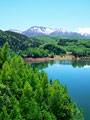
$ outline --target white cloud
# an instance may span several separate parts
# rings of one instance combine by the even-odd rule
[[[78,31],[76,32],[83,34],[81,35],[86,34],[90,34],[90,28],[78,28]]]

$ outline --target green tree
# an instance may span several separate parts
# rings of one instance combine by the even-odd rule
[[[52,113],[56,116],[58,120],[61,119],[65,120],[69,120],[73,117],[72,110],[71,102],[70,98],[64,90],[64,87],[61,85],[60,85],[59,81],[54,81],[53,84],[51,92],[51,99],[50,97],[51,101],[50,102],[50,106]]]
[[[4,62],[9,60],[10,59],[9,50],[10,50],[9,47],[8,43],[6,42],[3,47],[0,51],[0,68],[1,68]]]
[[[32,87],[28,84],[30,83],[26,82],[24,87],[23,94],[21,98],[21,103],[20,101],[21,105],[21,111],[23,118],[26,118],[27,120],[31,120],[29,119],[34,120],[39,120],[41,117],[40,110],[38,105],[35,100],[33,96],[34,96],[32,89]]]
[[[65,86],[61,85],[59,81],[57,80],[49,82],[47,74],[43,71],[39,72],[35,69],[32,68],[30,64],[25,64],[22,58],[19,56],[15,54],[13,54],[8,56],[8,52],[4,52],[5,48],[2,48],[1,51],[4,51],[1,53],[5,53],[1,58],[5,59],[3,63],[2,61],[2,66],[0,70],[0,119],[3,120],[48,120],[84,120],[82,110],[77,108],[77,105],[72,103],[71,98],[68,94],[68,91],[66,85]]]

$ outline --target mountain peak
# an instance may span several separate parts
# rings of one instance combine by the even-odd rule
[[[22,33],[22,34],[30,36],[34,36],[43,35],[47,35],[51,34],[54,30],[53,29],[41,26],[33,26],[31,27],[25,31],[23,32]]]
[[[88,33],[84,31],[86,31],[86,29],[83,31],[84,30],[80,31],[80,30],[77,32],[69,32],[65,30],[60,28],[61,29],[52,29],[47,27],[39,26],[33,26],[28,29],[22,32],[18,30],[12,29],[8,30],[10,31],[20,33],[27,36],[31,37],[32,36],[47,36],[48,35],[55,36],[60,35],[58,36],[62,35],[66,36],[66,39],[68,35],[69,37],[71,34],[72,39],[74,35],[75,37],[74,38],[74,39],[77,38],[76,36],[79,36],[78,39],[82,37],[83,38],[88,38],[86,39],[90,38],[90,36],[89,32]],[[87,30],[89,31],[90,29]]]
[[[57,34],[65,33],[68,32],[62,29],[52,29],[47,27],[39,26],[33,26],[31,27],[25,31],[21,33],[28,36],[37,36],[44,35]]]

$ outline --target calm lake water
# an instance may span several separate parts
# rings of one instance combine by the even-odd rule
[[[54,79],[59,79],[62,84],[67,84],[68,90],[73,102],[75,101],[77,103],[78,107],[79,108],[83,108],[84,112],[84,114],[85,120],[90,120],[90,61],[77,61],[73,60],[75,61],[53,61],[37,63],[32,64],[32,65],[40,70],[44,70],[48,75],[49,79],[56,80]]]

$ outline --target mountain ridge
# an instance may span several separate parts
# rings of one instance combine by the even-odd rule
[[[30,28],[26,30],[21,32],[22,31],[11,29],[7,31],[9,31],[16,32],[24,35],[29,37],[36,36],[54,36],[52,37],[56,36],[54,37],[58,36],[58,38],[68,38],[73,39],[71,38],[78,39],[90,39],[90,34],[84,33],[86,34],[82,33],[84,34],[77,32],[70,32],[66,30],[59,28],[61,29],[54,29],[46,27],[40,26],[34,26],[30,27]]]

